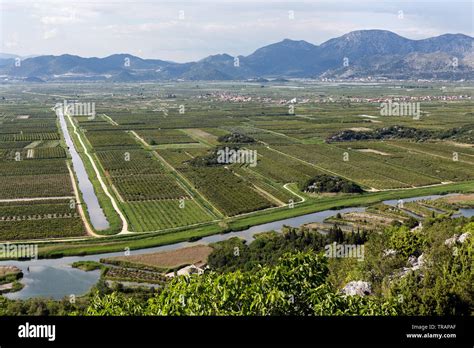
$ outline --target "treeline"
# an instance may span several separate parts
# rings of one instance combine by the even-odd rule
[[[321,174],[314,177],[303,182],[299,182],[299,189],[304,192],[315,193],[340,193],[338,192],[347,193],[362,193],[363,189],[357,184],[353,182],[343,178],[337,176],[333,176],[324,174]]]
[[[394,125],[387,127],[379,128],[369,131],[365,131],[343,130],[326,138],[326,142],[341,142],[365,140],[377,140],[400,139],[411,139],[416,141],[437,140],[453,140],[471,143],[474,142],[474,125],[468,125],[447,130],[436,130],[420,129],[398,125]]]
[[[439,218],[427,220],[424,231],[412,231],[405,227],[391,227],[383,231],[370,233],[365,244],[365,257],[362,261],[346,258],[329,258],[309,247],[304,251],[294,251],[271,257],[286,248],[272,247],[271,240],[296,247],[319,244],[310,242],[317,235],[303,229],[288,229],[281,240],[272,234],[263,234],[249,245],[249,258],[245,257],[245,246],[242,255],[252,267],[243,266],[226,272],[208,271],[201,276],[177,277],[158,294],[152,296],[146,301],[115,292],[107,295],[94,295],[85,315],[438,315],[470,315],[474,314],[473,277],[472,267],[474,219]],[[363,280],[372,284],[372,294],[367,296],[346,296],[337,284],[338,279],[344,284],[352,280]],[[454,235],[464,234],[464,239],[450,246],[445,242]],[[243,245],[230,243],[226,255],[235,258],[235,245],[240,249]],[[328,241],[335,240],[350,241],[337,230]],[[252,260],[259,253],[267,254],[265,259],[253,264]],[[413,259],[418,259],[416,268]],[[251,245],[255,252],[250,252]]]
[[[259,235],[254,241],[247,245],[242,239],[236,237],[225,241],[213,244],[213,251],[208,258],[208,264],[211,269],[218,272],[226,272],[239,270],[248,271],[253,271],[257,269],[263,264],[275,264],[284,253],[290,252],[312,250],[318,252],[324,250],[325,246],[335,242],[339,244],[363,244],[367,239],[368,235],[368,231],[361,231],[343,232],[339,226],[335,225],[325,234],[305,227],[297,228],[285,226],[282,233],[270,232]]]
[[[250,143],[254,143],[255,139],[243,134],[234,132],[229,134],[223,135],[218,138],[218,141],[222,143],[239,143],[243,144]]]
[[[249,316],[260,315],[393,315],[397,313],[396,303],[373,297],[348,297],[333,289],[326,279],[329,271],[326,258],[311,251],[283,254],[274,265],[264,265],[254,272],[243,272],[239,271],[225,273],[209,272],[196,276],[174,278],[159,294],[153,296],[145,302],[132,297],[128,297],[116,292],[105,296],[95,295],[85,313],[80,313],[87,315],[197,315],[205,316],[220,315],[245,315]]]
[[[206,155],[202,156],[198,156],[186,162],[195,167],[200,167],[219,166],[227,164],[230,164],[225,161],[221,161],[218,159],[222,158],[223,154],[228,154],[230,157],[234,151],[238,152],[243,144],[247,144],[254,143],[255,139],[243,134],[239,133],[230,133],[219,137],[218,140],[221,143],[226,143],[229,145],[220,145],[215,148],[211,149]]]
[[[327,235],[303,228],[285,228],[282,234],[272,233],[264,233],[248,245],[241,240],[234,239],[214,245],[215,250],[208,259],[210,268],[217,273],[242,272],[256,272],[263,265],[272,265],[277,263],[282,254],[289,251],[309,251],[324,253],[325,246],[334,242],[338,244],[359,244],[364,246],[363,258],[327,258],[329,270],[326,281],[336,293],[350,281],[362,280],[371,284],[372,296],[385,303],[397,303],[391,308],[401,315],[474,315],[474,291],[472,287],[474,280],[473,260],[474,248],[474,218],[452,218],[444,216],[425,219],[423,230],[412,230],[406,225],[389,227],[382,231],[344,232],[335,225]],[[463,240],[448,244],[447,240],[464,235]]]
[[[444,140],[453,140],[466,143],[473,144],[474,142],[474,124],[469,124],[471,125],[467,125],[460,127],[451,129],[443,131],[440,131],[438,135],[439,139]],[[471,117],[474,116],[474,113],[469,113]]]
[[[211,269],[200,275],[177,277],[158,290],[144,290],[111,289],[101,280],[92,293],[73,302],[68,299],[57,301],[41,299],[21,300],[8,300],[0,296],[0,315],[7,315],[189,315],[437,315],[474,315],[473,264],[474,242],[474,218],[460,218],[438,217],[425,220],[423,230],[411,230],[404,226],[392,226],[382,231],[344,233],[336,226],[326,236],[304,228],[287,228],[281,236],[274,233],[263,234],[247,246],[235,239],[219,245],[210,260]],[[326,257],[320,248],[333,241],[350,244],[364,243],[363,259]],[[371,294],[367,296],[347,296],[340,291],[343,285],[356,280],[371,283]]]
[[[205,155],[201,156],[197,156],[186,162],[195,167],[205,167],[222,166],[228,164],[223,161],[219,161],[220,157],[220,151],[225,151],[225,148],[221,147],[217,147],[207,152],[209,153]],[[233,150],[238,151],[239,147],[235,145],[231,145],[233,146],[228,146],[228,151]]]

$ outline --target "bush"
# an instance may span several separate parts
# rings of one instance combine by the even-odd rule
[[[397,228],[393,228],[388,231],[390,234],[390,246],[406,258],[412,255],[419,256],[421,253],[422,248],[424,244],[424,240],[422,236],[418,233],[410,231],[409,227],[404,226]]]
[[[361,187],[355,183],[340,177],[323,174],[317,176],[304,182],[299,184],[300,190],[304,192],[317,193],[340,193],[338,192],[347,193],[362,193],[363,191]]]
[[[383,315],[396,314],[396,307],[391,303],[372,298],[349,297],[333,290],[326,281],[328,271],[326,258],[310,251],[292,254],[284,254],[276,265],[261,267],[256,273],[239,271],[221,274],[209,272],[199,276],[177,277],[157,295],[151,298],[146,302],[126,297],[117,293],[103,296],[95,295],[86,311],[86,315],[256,315]]]

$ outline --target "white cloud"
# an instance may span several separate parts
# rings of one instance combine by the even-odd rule
[[[69,24],[73,23],[78,22],[77,18],[76,18],[74,13],[70,14],[72,15],[66,16],[45,16],[40,18],[41,23],[48,25],[54,25]]]
[[[43,35],[43,39],[47,40],[53,38],[57,36],[57,29],[55,28],[52,29],[44,31]]]
[[[255,0],[210,0],[198,3],[191,0],[174,1],[170,0],[151,1],[113,0],[45,0],[41,1],[27,0],[0,0],[0,20],[1,40],[3,47],[9,46],[19,55],[68,53],[86,56],[104,56],[119,52],[139,53],[145,57],[181,61],[200,59],[208,55],[225,52],[232,55],[247,54],[264,45],[287,38],[304,40],[317,44],[353,30],[366,29],[386,29],[407,37],[417,39],[449,32],[462,32],[472,36],[472,4],[455,0],[455,5],[434,0],[416,0],[408,2],[401,0],[386,2],[367,0],[354,1],[342,0],[337,2],[318,0],[285,1]],[[404,20],[397,19],[399,9],[404,11]],[[294,10],[295,20],[289,20],[287,13]],[[184,11],[184,21],[178,18],[180,10]],[[62,43],[58,36],[59,32],[67,41]],[[12,36],[13,31],[17,33],[15,41]]]

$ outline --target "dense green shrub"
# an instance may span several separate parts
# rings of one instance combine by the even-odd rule
[[[328,272],[327,261],[323,256],[309,251],[283,255],[275,266],[262,266],[257,272],[243,272],[239,271],[220,274],[215,272],[208,272],[201,276],[177,277],[157,295],[144,302],[139,302],[116,293],[104,296],[95,295],[86,311],[86,315],[392,315],[397,313],[395,304],[375,298],[350,297],[333,290],[326,280]]]
[[[362,193],[363,191],[359,185],[355,183],[340,177],[323,174],[320,174],[306,181],[299,184],[299,187],[301,191],[313,193],[336,193],[340,192],[345,193]]]
[[[410,256],[419,256],[423,247],[425,241],[422,235],[416,232],[412,232],[409,228],[405,226],[395,227],[391,228],[388,232],[390,235],[390,247],[398,252],[403,256],[407,258]]]

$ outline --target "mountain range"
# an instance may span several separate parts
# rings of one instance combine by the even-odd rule
[[[227,54],[215,54],[195,62],[179,63],[156,59],[144,59],[128,54],[116,54],[103,58],[87,58],[66,54],[58,56],[48,55],[37,56],[20,60],[14,55],[0,54],[0,81],[24,80],[33,82],[48,81],[102,81],[121,82],[175,80],[238,80],[255,79],[260,82],[266,79],[301,78],[334,79],[357,79],[364,78],[470,80],[474,79],[474,38],[463,34],[448,34],[420,40],[411,40],[386,30],[361,30],[351,32],[317,45],[302,40],[298,41],[287,39],[258,49],[250,55],[233,57]]]

